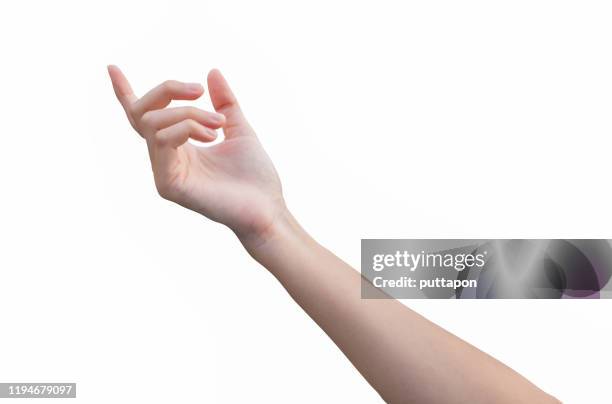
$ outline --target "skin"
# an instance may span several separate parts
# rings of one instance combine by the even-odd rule
[[[115,65],[108,68],[115,93],[134,129],[146,140],[157,190],[161,196],[227,226],[234,231],[249,254],[275,276],[292,297],[329,336],[385,401],[393,403],[559,403],[556,399],[545,393],[510,368],[441,328],[393,299],[361,299],[361,275],[310,237],[291,214],[284,202],[280,180],[272,163],[247,120],[226,81],[218,70],[211,70],[207,80],[209,93],[216,113],[192,107],[169,108],[170,100],[196,100],[204,94],[201,84],[166,81],[140,98],[135,96],[126,78]],[[216,138],[215,129],[223,128],[225,141],[205,149],[186,142],[189,138],[206,142]]]

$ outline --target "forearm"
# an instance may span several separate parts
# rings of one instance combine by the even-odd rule
[[[330,337],[360,372],[385,400],[390,402],[447,403],[456,402],[485,403],[511,403],[557,402],[511,369],[437,326],[393,299],[361,299],[361,277],[359,273],[316,242],[305,232],[288,212],[284,212],[276,221],[264,240],[243,242],[249,253],[278,279],[293,298]]]

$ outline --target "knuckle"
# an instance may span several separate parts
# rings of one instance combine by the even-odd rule
[[[161,86],[164,91],[169,92],[176,88],[178,82],[175,80],[167,80],[163,82]]]
[[[154,122],[154,118],[151,112],[146,112],[141,116],[140,120],[141,124],[146,127],[152,127]]]
[[[193,131],[198,130],[200,125],[193,119],[190,118],[185,120],[185,123],[188,129],[188,130]]]
[[[156,145],[161,147],[166,145],[168,141],[166,136],[163,130],[161,131],[154,132],[153,139]]]

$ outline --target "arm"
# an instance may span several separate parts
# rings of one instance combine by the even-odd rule
[[[553,403],[558,402],[508,367],[437,326],[393,299],[361,299],[361,278],[359,273],[316,242],[304,231],[286,208],[277,173],[243,114],[227,83],[218,71],[214,70],[208,75],[208,87],[216,114],[191,107],[166,108],[172,99],[198,99],[205,91],[200,85],[166,81],[139,99],[134,95],[127,81],[118,68],[110,66],[109,71],[117,97],[124,108],[131,124],[146,140],[153,168],[155,182],[160,195],[226,225],[234,231],[248,252],[277,278],[293,298],[330,337],[372,386],[387,402],[446,403]],[[226,140],[209,148],[200,148],[187,142],[189,138],[207,142],[214,139],[218,128],[223,128]]]

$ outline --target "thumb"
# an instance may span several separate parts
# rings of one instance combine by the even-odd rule
[[[243,114],[236,98],[224,77],[218,69],[214,69],[209,72],[207,80],[210,97],[213,105],[216,111],[226,116],[226,124],[224,127],[224,132],[227,137],[233,137],[253,133],[251,128]]]

